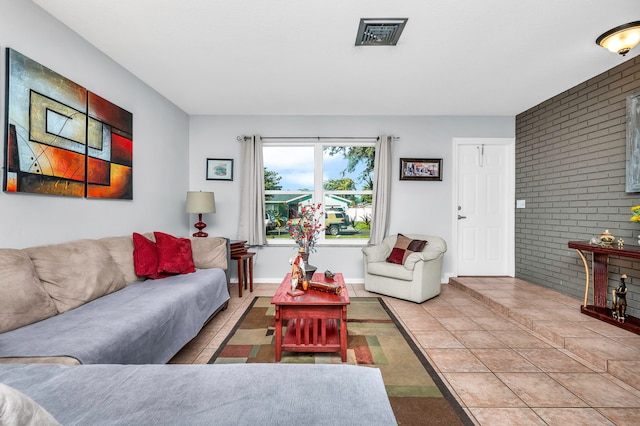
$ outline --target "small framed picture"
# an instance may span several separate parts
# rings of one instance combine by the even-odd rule
[[[408,158],[400,158],[400,180],[414,180],[437,181],[442,181],[442,159],[430,159]]]
[[[208,158],[206,165],[206,180],[226,180],[233,181],[233,159],[214,159]]]

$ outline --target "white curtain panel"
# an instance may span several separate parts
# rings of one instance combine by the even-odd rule
[[[246,138],[243,142],[242,153],[242,180],[240,214],[239,220],[238,239],[246,241],[249,246],[261,246],[266,245],[265,225],[264,192],[263,140],[259,135],[255,135],[250,138]]]
[[[390,195],[392,167],[391,162],[392,158],[391,151],[392,136],[383,135],[378,138],[376,145],[374,167],[374,178],[372,204],[372,219],[371,223],[369,244],[375,245],[381,243],[388,232],[390,211]]]

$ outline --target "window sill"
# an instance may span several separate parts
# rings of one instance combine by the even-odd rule
[[[335,247],[356,247],[360,248],[368,245],[368,239],[356,240],[352,239],[346,240],[348,239],[341,240],[335,239],[337,240],[331,240],[316,244],[316,248]],[[267,242],[266,247],[297,247],[296,244],[288,240],[271,239],[267,238]]]

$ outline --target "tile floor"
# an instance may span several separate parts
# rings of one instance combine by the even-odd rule
[[[581,301],[518,279],[499,277],[454,278],[449,285],[443,285],[441,296],[420,304],[384,297],[386,302],[406,328],[450,389],[473,420],[480,425],[640,425],[640,336],[581,314],[579,308]],[[253,293],[244,292],[244,298],[237,297],[237,285],[233,285],[229,308],[218,315],[170,362],[177,363],[206,363],[224,339],[255,296],[272,296],[278,284],[256,284]],[[364,290],[363,284],[348,284],[351,297],[377,296]]]

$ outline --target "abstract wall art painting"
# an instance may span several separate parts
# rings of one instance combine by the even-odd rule
[[[132,114],[16,51],[8,47],[7,52],[6,121],[4,179],[3,190],[8,193],[17,192],[96,198],[133,199],[132,174]]]

